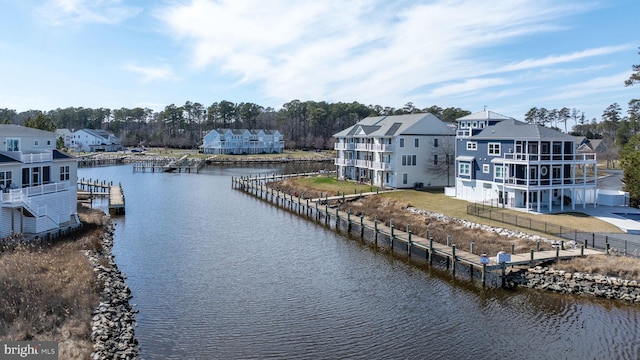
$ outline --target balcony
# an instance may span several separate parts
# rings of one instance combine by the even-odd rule
[[[528,163],[543,162],[564,162],[587,163],[596,163],[596,153],[567,154],[539,154],[517,153],[503,153],[503,159],[512,162]]]
[[[334,150],[354,150],[355,148],[355,144],[351,143],[335,143],[334,146]]]
[[[371,162],[371,169],[375,170],[392,171],[393,169],[393,167],[391,163],[383,162]]]
[[[54,193],[66,191],[70,191],[70,186],[69,182],[60,182],[56,183],[52,183],[36,186],[9,190],[0,194],[0,203],[7,204],[13,204],[25,202],[29,198],[35,196]]]
[[[334,165],[341,166],[354,166],[354,161],[353,159],[335,158],[334,161]]]
[[[21,161],[26,164],[33,163],[50,162],[53,160],[52,156],[52,152],[48,151],[50,152],[36,153],[22,154],[21,157]]]

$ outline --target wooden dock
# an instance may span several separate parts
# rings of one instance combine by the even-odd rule
[[[267,187],[266,183],[271,180],[267,176],[232,178],[232,187],[249,193],[259,198],[302,215],[313,218],[320,222],[323,218],[326,225],[345,230],[350,234],[359,233],[360,237],[371,239],[375,245],[384,244],[388,245],[391,250],[398,249],[405,251],[408,256],[424,256],[424,260],[432,265],[435,257],[441,259],[445,267],[456,276],[456,271],[468,273],[471,279],[479,278],[483,287],[486,286],[488,273],[495,273],[501,281],[501,285],[505,286],[507,268],[525,266],[530,267],[563,259],[599,254],[604,253],[594,249],[588,249],[582,246],[572,249],[563,249],[560,245],[549,251],[536,251],[532,250],[528,253],[520,254],[511,253],[502,255],[502,259],[509,259],[498,263],[497,255],[492,256],[456,249],[450,238],[435,241],[427,232],[424,237],[412,233],[410,227],[405,230],[394,228],[393,223],[388,226],[375,220],[365,219],[363,215],[357,217],[340,210],[339,206],[330,208],[330,201],[377,194],[373,193],[354,194],[315,199],[304,198],[289,194]]]
[[[120,184],[114,186],[113,182],[109,182],[91,179],[86,179],[82,178],[77,181],[78,191],[78,198],[87,198],[91,203],[94,197],[107,197],[109,201],[108,204],[108,210],[111,215],[125,215],[125,198]]]

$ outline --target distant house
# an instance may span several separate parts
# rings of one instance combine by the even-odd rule
[[[100,129],[96,130],[92,129],[82,129],[74,132],[70,148],[76,151],[83,152],[113,152],[121,150],[122,148],[121,142],[119,138],[105,130]]]
[[[0,196],[0,237],[5,237],[15,233],[21,233],[37,235],[55,232],[62,228],[73,227],[79,224],[77,213],[77,159],[56,150],[56,133],[15,125],[0,125]]]
[[[64,147],[67,148],[71,148],[73,137],[73,132],[72,132],[68,129],[58,129],[55,131],[56,135],[56,140],[61,137],[63,138],[64,142]]]
[[[574,136],[575,141],[577,148],[577,152],[582,153],[597,153],[604,154],[608,149],[608,148],[602,139],[589,139],[583,136]]]
[[[202,148],[204,153],[209,154],[251,154],[274,153],[282,153],[284,149],[284,140],[282,135],[276,130],[259,130],[237,129],[216,129],[211,131],[204,136]]]
[[[448,186],[453,180],[454,172],[453,163],[455,130],[431,114],[422,114],[368,117],[356,124],[332,136],[337,140],[334,146],[337,153],[334,163],[337,167],[338,178],[365,182],[382,187],[409,188],[426,186],[437,187]],[[447,165],[451,164],[449,173]]]
[[[456,197],[468,201],[492,203],[501,206],[531,209],[539,212],[543,209],[551,211],[553,205],[558,205],[562,211],[566,205],[574,209],[577,204],[584,206],[588,203],[594,203],[597,181],[597,166],[595,153],[578,153],[574,137],[549,128],[524,123],[509,117],[486,110],[457,119],[458,125],[456,140]],[[591,174],[577,169],[584,169],[588,165],[596,170]]]

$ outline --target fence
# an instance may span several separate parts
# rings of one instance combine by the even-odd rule
[[[467,214],[489,219],[500,222],[570,240],[577,246],[584,243],[585,247],[604,250],[608,248],[612,251],[616,253],[628,256],[640,257],[640,243],[630,242],[625,239],[621,239],[606,235],[581,231],[577,229],[563,226],[533,219],[529,216],[515,214],[507,212],[500,208],[470,202],[467,206]]]

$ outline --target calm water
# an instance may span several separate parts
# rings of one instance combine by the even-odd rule
[[[640,359],[640,307],[529,291],[480,290],[442,274],[419,268],[385,252],[381,252],[231,188],[230,176],[287,171],[279,168],[210,168],[200,174],[133,173],[131,166],[79,169],[79,176],[121,182],[126,196],[126,216],[116,220],[115,254],[119,266],[127,275],[137,313],[136,334],[146,359],[478,359]]]

